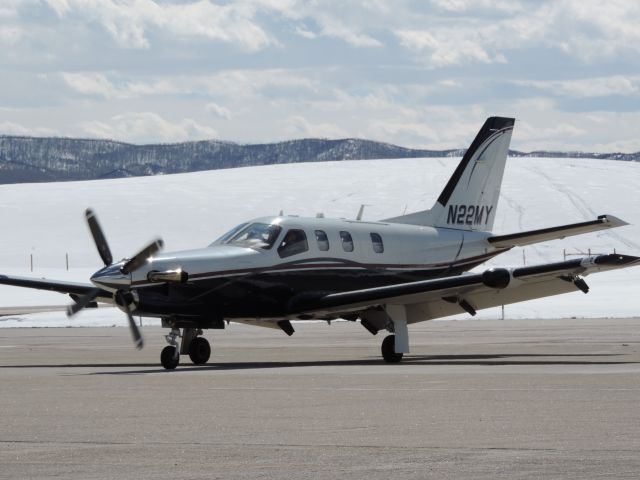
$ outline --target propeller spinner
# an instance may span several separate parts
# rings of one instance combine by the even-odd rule
[[[115,290],[113,297],[117,305],[122,307],[127,316],[129,325],[136,348],[141,349],[143,345],[143,339],[140,331],[133,318],[131,307],[132,300],[130,274],[144,265],[147,259],[163,248],[163,241],[159,238],[130,258],[114,264],[111,251],[95,214],[91,209],[86,209],[85,216],[100,257],[106,266],[94,274],[90,279],[97,287],[78,299],[75,303],[67,307],[67,316],[73,316],[87,306],[106,290]]]

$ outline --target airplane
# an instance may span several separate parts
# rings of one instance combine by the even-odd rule
[[[166,370],[176,369],[181,355],[188,355],[195,365],[207,364],[212,348],[202,334],[205,329],[224,329],[229,322],[276,328],[292,336],[295,320],[358,320],[369,333],[390,332],[381,343],[381,355],[387,363],[398,363],[409,350],[409,324],[466,312],[474,316],[478,310],[548,296],[590,289],[583,278],[592,273],[640,265],[640,257],[616,254],[595,255],[558,262],[514,268],[488,268],[481,272],[468,272],[488,260],[515,247],[627,225],[622,219],[606,214],[589,221],[503,235],[492,234],[504,171],[515,118],[491,117],[487,119],[431,209],[375,221],[356,219],[307,218],[281,215],[258,218],[240,224],[207,247],[185,251],[161,253],[163,242],[159,238],[131,257],[116,262],[93,210],[85,211],[86,220],[104,266],[90,277],[91,284],[0,275],[0,284],[55,291],[70,295],[74,302],[66,309],[69,317],[100,302],[114,304],[126,314],[136,348],[143,348],[143,337],[132,316],[160,318],[163,327],[171,329],[159,359]]]

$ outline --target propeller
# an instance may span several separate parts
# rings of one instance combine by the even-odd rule
[[[163,248],[164,244],[161,239],[157,239],[128,259],[124,263],[120,268],[114,268],[113,257],[105,236],[94,211],[88,208],[85,212],[85,217],[100,257],[105,264],[105,268],[96,273],[92,279],[98,285],[99,274],[104,271],[107,276],[119,275],[126,276],[140,268],[146,263],[147,259]],[[113,297],[117,305],[121,306],[125,311],[134,343],[137,349],[141,349],[144,342],[140,331],[133,318],[131,307],[133,300],[130,290],[130,285],[123,285],[123,287],[116,290]],[[67,316],[71,317],[86,307],[105,291],[100,288],[94,288],[79,298],[72,304],[67,307]]]
[[[127,316],[130,329],[133,339],[135,347],[139,350],[143,348],[143,339],[140,331],[137,325],[134,320],[130,307],[130,303],[131,302],[127,301],[126,294],[122,290],[118,290],[115,295],[115,299],[118,304],[123,306],[125,310]]]
[[[87,209],[85,212],[85,216],[99,254],[105,265],[108,266],[112,264],[113,260],[111,252],[105,237],[95,214],[92,209]]]

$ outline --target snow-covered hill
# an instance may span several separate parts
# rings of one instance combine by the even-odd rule
[[[107,140],[89,139],[21,137],[0,135],[0,184],[65,181],[74,181],[183,173],[240,167],[295,163],[392,158],[447,157],[464,154],[464,150],[434,150],[412,149],[375,141],[351,138],[334,140],[309,138],[268,144],[240,144],[213,140],[166,144],[136,145]],[[640,152],[631,153],[539,152],[528,153],[511,151],[512,156],[573,158],[577,157],[616,160],[640,161]]]
[[[0,273],[67,278],[82,281],[101,265],[83,218],[83,210],[90,205],[97,211],[115,256],[130,256],[155,235],[163,236],[168,251],[207,245],[218,236],[243,220],[279,212],[307,216],[321,212],[328,216],[354,218],[361,204],[366,204],[365,219],[379,219],[431,207],[460,159],[450,158],[427,158],[273,165],[163,176],[80,182],[9,185],[0,185],[0,220],[3,226],[0,244]],[[493,260],[491,264],[520,265],[563,260],[563,248],[569,256],[582,252],[640,254],[640,163],[585,159],[509,158],[496,220],[496,233],[507,233],[592,219],[601,214],[613,214],[633,224],[626,227],[513,250]],[[508,317],[635,316],[640,310],[640,268],[597,275],[587,278],[592,290],[588,295],[578,293],[506,307]],[[0,306],[36,304],[64,304],[68,300],[62,295],[0,286]],[[125,323],[122,314],[105,310],[84,313],[68,324],[88,323]],[[0,318],[0,324],[67,324],[62,313],[33,317],[28,323]],[[491,310],[478,316],[494,318],[500,313]],[[71,271],[64,271],[68,252]],[[31,254],[34,262],[34,273],[29,272]]]

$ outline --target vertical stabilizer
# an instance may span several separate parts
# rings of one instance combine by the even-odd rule
[[[388,219],[389,222],[431,226],[464,230],[492,231],[508,151],[515,119],[511,118],[490,117],[486,121],[454,172],[432,209]]]

